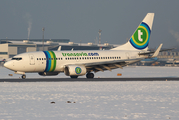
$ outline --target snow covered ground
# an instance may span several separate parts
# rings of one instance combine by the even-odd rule
[[[119,81],[117,82],[24,82],[20,83],[16,82],[0,82],[0,120],[69,120],[117,120],[122,119],[135,120],[133,119],[142,120],[168,120],[166,119],[179,120],[179,81],[129,81],[123,82]],[[110,77],[119,77],[116,73],[122,73],[122,77],[167,77],[169,76],[174,77],[178,77],[179,67],[127,67],[122,70],[121,69],[117,69],[112,72],[102,72],[96,73],[96,77],[108,77],[110,80]],[[11,78],[8,74],[12,74],[14,73],[4,68],[0,68],[0,74],[1,78]],[[38,74],[35,73],[26,75],[30,78],[41,77]],[[64,73],[59,75],[55,77],[65,77]],[[12,78],[17,78],[20,75],[13,75]]]
[[[179,120],[179,82],[175,81],[162,81],[144,82],[138,81],[134,82],[128,81],[130,82],[50,82],[10,83],[5,82],[0,84],[0,120],[23,120],[27,119],[32,120],[100,120],[117,120],[121,119],[154,120],[168,120],[166,119]]]

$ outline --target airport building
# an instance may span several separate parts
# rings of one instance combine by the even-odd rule
[[[27,40],[21,39],[0,39],[0,59],[7,59],[12,57],[18,54],[26,52],[41,51],[46,50],[44,51],[53,50],[58,50],[60,46],[60,50],[95,50],[110,49],[116,47],[113,45],[109,45],[108,43],[100,44],[87,43],[87,44],[82,43],[78,43],[70,42],[70,40],[68,39],[44,39],[44,41],[41,39],[31,39]]]

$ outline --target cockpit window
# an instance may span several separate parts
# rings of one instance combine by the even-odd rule
[[[13,58],[10,60],[22,60],[22,58]]]

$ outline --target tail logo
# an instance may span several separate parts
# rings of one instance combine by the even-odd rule
[[[148,45],[150,37],[150,35],[151,31],[149,27],[146,23],[142,22],[139,26],[135,32],[132,36],[130,40],[130,42],[134,48],[135,47],[137,49],[141,49],[139,50],[144,49],[148,46]]]

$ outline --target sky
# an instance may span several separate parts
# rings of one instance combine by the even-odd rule
[[[95,43],[98,36],[99,29],[102,30],[101,35],[101,43],[120,44],[124,44],[131,36],[140,23],[148,12],[154,12],[155,14],[149,45],[149,47],[153,48],[158,47],[160,43],[163,43],[163,46],[168,48],[173,47],[177,45],[179,46],[179,6],[179,0],[124,0],[2,0],[0,6],[0,39],[29,39],[42,39],[42,28],[45,27],[44,38],[47,39],[70,39],[70,41],[78,43],[86,43],[90,42]]]

